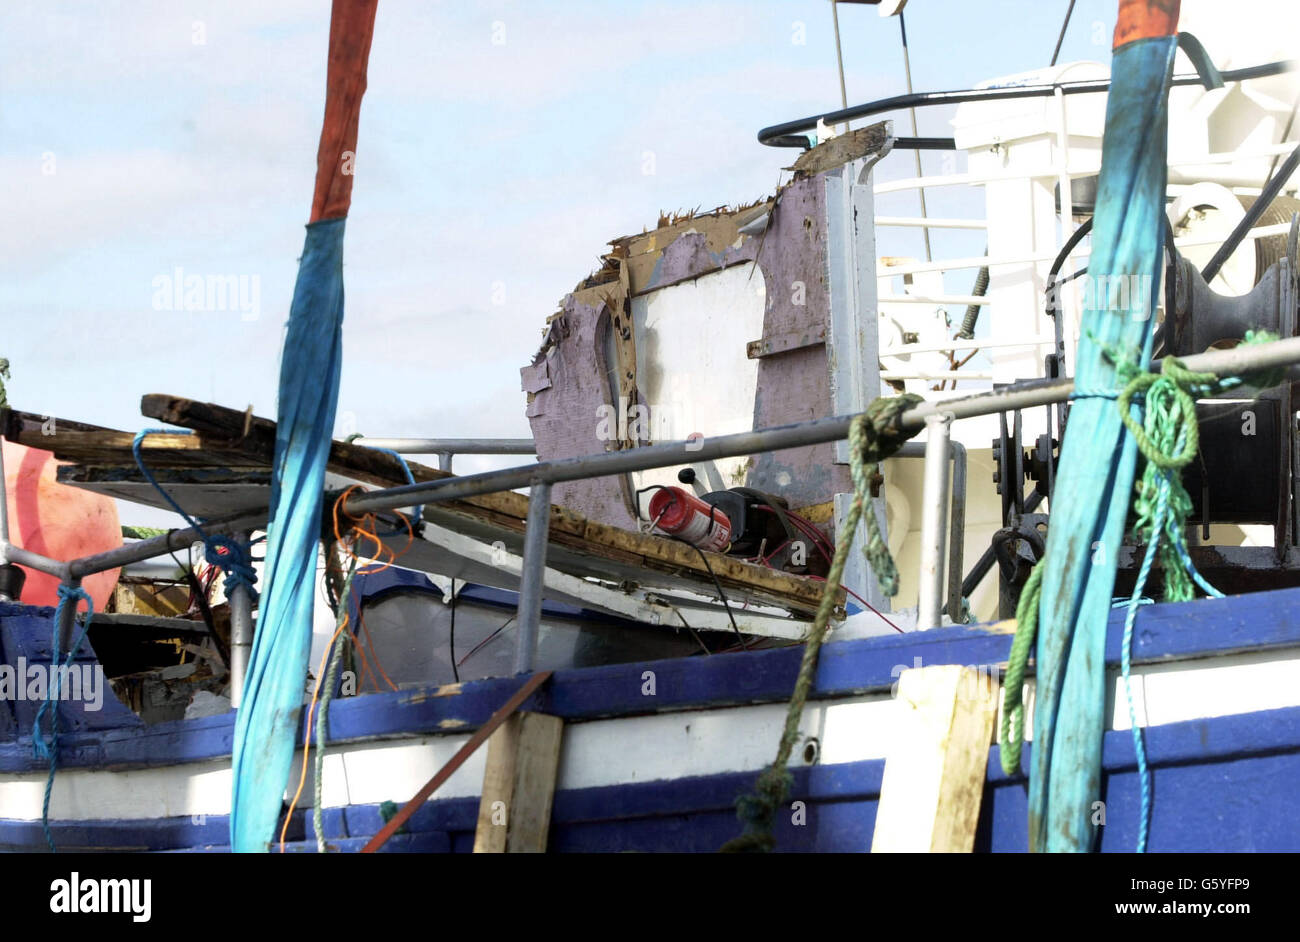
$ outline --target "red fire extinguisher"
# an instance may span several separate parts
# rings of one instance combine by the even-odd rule
[[[652,497],[649,504],[649,516],[659,530],[684,540],[702,549],[717,552],[723,552],[730,543],[731,522],[723,511],[681,488],[666,486],[659,489]]]

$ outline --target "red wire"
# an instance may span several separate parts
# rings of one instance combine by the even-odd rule
[[[905,631],[891,621],[882,613],[855,592],[847,587],[841,584],[841,588],[864,606],[875,614],[896,631],[900,633],[905,633]],[[815,575],[810,575],[807,577],[823,583],[827,581],[823,578]]]
[[[906,633],[901,628],[891,621],[882,613],[854,591],[841,584],[841,588],[868,609],[879,617],[887,624],[899,633]],[[772,569],[770,560],[791,541],[787,540],[767,557],[762,559],[762,563]],[[814,538],[814,544],[830,564],[831,558]],[[797,515],[791,515],[792,519],[803,522],[808,527],[815,526]],[[825,578],[811,574],[807,577],[820,582],[827,582]],[[771,511],[771,508],[764,507],[763,509]]]

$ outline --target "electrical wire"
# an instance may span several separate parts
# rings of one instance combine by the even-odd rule
[[[455,628],[457,597],[456,592],[456,580],[452,578],[450,584],[450,616],[449,639],[449,655],[453,674],[454,682],[459,683],[460,679],[455,656]]]
[[[192,561],[192,551],[186,550],[189,554],[189,565],[183,564],[170,549],[169,554],[177,564],[185,577],[191,593],[191,603],[197,603],[205,628],[224,666],[229,670],[230,666],[230,651],[222,642],[216,630],[213,614],[204,589],[194,571]],[[207,590],[210,591],[211,579]]]
[[[516,615],[511,615],[506,621],[489,635],[471,649],[459,662],[462,666],[470,658],[503,631],[511,622],[515,620]]]
[[[881,612],[859,595],[841,583],[840,588],[841,588],[869,610],[876,615],[897,632],[901,634],[906,633],[903,629],[894,623]],[[807,577],[824,583],[828,581],[822,577],[811,575]]]
[[[732,627],[742,646],[748,649],[743,633],[739,629],[726,594],[709,561],[702,548],[673,534],[665,534],[670,538],[687,546],[694,548],[699,555],[714,584],[725,609]],[[634,494],[637,516],[640,517],[640,495],[647,491],[655,489],[665,489],[665,485],[653,484],[637,490]],[[716,522],[715,516],[717,509],[715,505],[710,504],[709,524],[711,528]]]
[[[743,649],[749,650],[744,635],[740,630],[733,614],[728,598],[710,564],[707,556],[701,548],[678,537],[674,536],[672,538],[696,550],[704,564],[713,582],[726,611],[732,627]],[[713,522],[713,512],[717,509],[711,505],[710,523]]]
[[[670,606],[679,619],[703,650],[706,656],[713,654],[697,633],[686,620],[680,611],[676,606]]]

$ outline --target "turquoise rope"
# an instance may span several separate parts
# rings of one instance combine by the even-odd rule
[[[1177,551],[1179,559],[1188,575],[1211,597],[1222,598],[1223,594],[1208,583],[1196,568],[1188,552],[1176,515],[1169,513],[1169,498],[1174,471],[1166,468],[1159,476],[1151,539],[1146,548],[1132,596],[1128,601],[1121,647],[1121,668],[1140,784],[1141,803],[1136,853],[1145,853],[1147,849],[1151,814],[1151,777],[1142,734],[1137,722],[1131,683],[1133,629],[1138,609],[1145,604],[1152,604],[1152,600],[1142,595],[1159,548],[1162,534]],[[1181,433],[1175,451],[1180,451],[1183,445],[1183,437]]]
[[[94,610],[93,600],[82,587],[61,583],[58,587],[59,600],[54,616],[51,655],[51,678],[47,688],[47,698],[40,706],[33,723],[33,746],[36,757],[48,760],[49,768],[42,805],[42,829],[51,852],[57,852],[49,822],[49,809],[53,785],[57,771],[59,730],[57,702],[61,691],[61,681],[87,633]],[[87,608],[80,633],[71,646],[65,660],[60,654],[60,630],[67,604],[71,602],[73,606],[73,619],[81,601],[86,602]],[[52,705],[48,739],[41,731],[41,723],[46,712]]]
[[[1146,853],[1148,840],[1151,808],[1151,780],[1142,733],[1137,721],[1131,685],[1132,651],[1133,629],[1147,580],[1155,559],[1168,509],[1168,480],[1163,475],[1158,493],[1152,539],[1147,546],[1131,598],[1126,613],[1121,648],[1121,669],[1140,785],[1141,799],[1138,836],[1136,853]]]
[[[408,463],[404,456],[395,450],[384,448],[371,448],[371,450],[388,454],[394,457],[399,463],[409,484],[415,484],[416,481]],[[424,505],[418,505],[414,507],[414,514],[413,525],[417,527],[423,522],[423,517]]]
[[[140,472],[175,511],[194,529],[198,532],[205,547],[205,561],[221,569],[225,577],[224,586],[228,596],[237,585],[246,587],[254,599],[258,598],[255,587],[258,575],[252,564],[250,548],[227,536],[207,534],[198,521],[189,515],[160,484],[144,463],[141,451],[143,440],[150,434],[193,434],[191,430],[156,429],[144,429],[135,436],[132,446],[132,452]]]

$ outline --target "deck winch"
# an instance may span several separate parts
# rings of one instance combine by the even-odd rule
[[[1226,591],[1251,589],[1259,574],[1288,570],[1293,574],[1284,584],[1300,583],[1300,575],[1289,552],[1296,542],[1296,429],[1286,418],[1294,413],[1290,383],[1264,390],[1241,386],[1197,401],[1200,438],[1199,456],[1184,470],[1183,481],[1193,503],[1190,518],[1201,540],[1211,540],[1211,524],[1270,525],[1274,531],[1273,547],[1232,547],[1232,561],[1209,544],[1192,548],[1203,571]],[[1236,346],[1251,331],[1265,330],[1283,337],[1297,336],[1300,311],[1297,270],[1300,259],[1300,201],[1280,196],[1252,221],[1291,219],[1289,233],[1258,240],[1254,286],[1241,296],[1222,295],[1211,286],[1217,272],[1207,265],[1208,279],[1192,260],[1175,251],[1165,270],[1167,317],[1157,330],[1155,355],[1185,356],[1208,349]],[[1050,515],[1035,511],[1041,499],[1052,497],[1061,434],[1068,419],[1068,408],[1052,411],[1047,432],[1031,444],[1022,442],[1020,412],[1003,419],[1001,434],[993,444],[996,488],[1002,496],[1003,528],[996,533],[980,575],[996,560],[1000,565],[1000,612],[1010,617],[1033,562],[1040,558]],[[1126,544],[1116,587],[1122,590],[1131,584],[1140,557]],[[1036,482],[1026,495],[1025,482]]]

